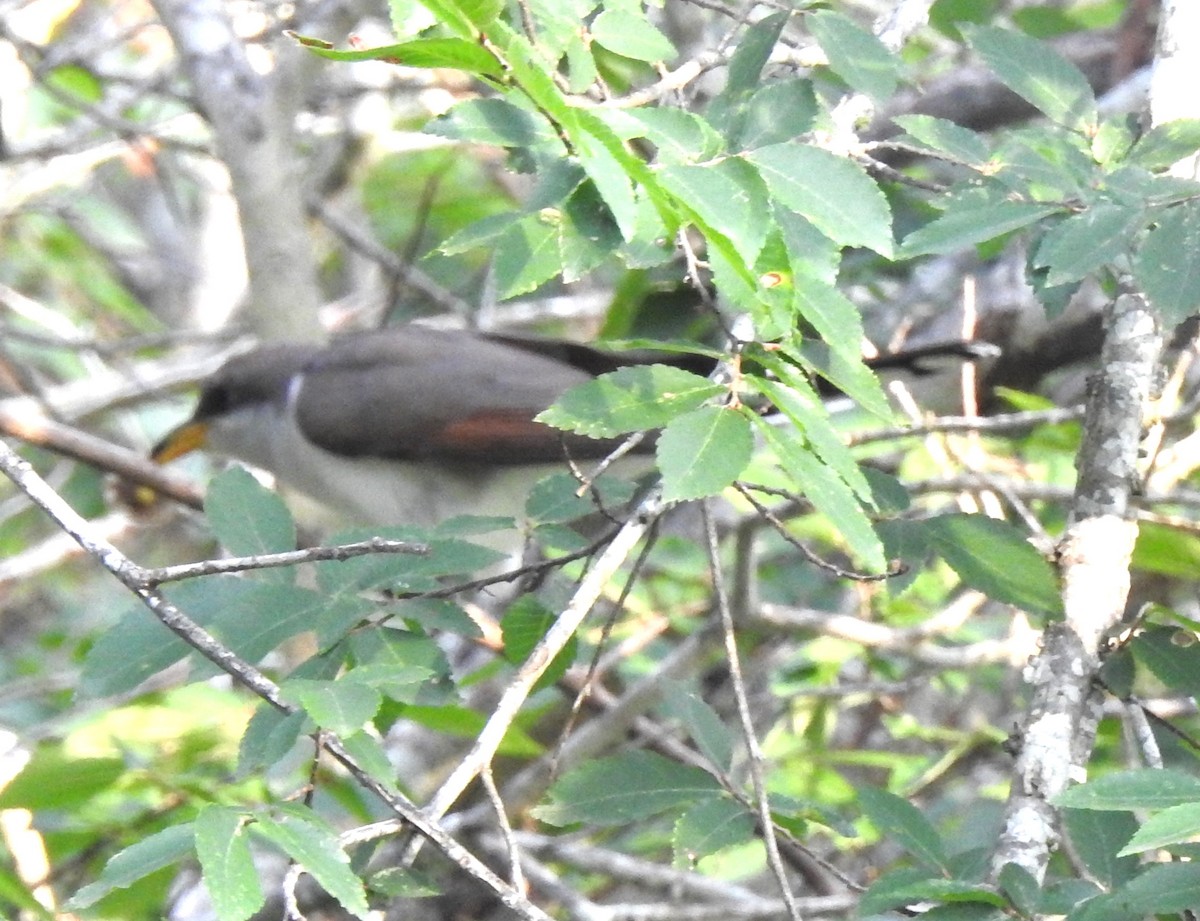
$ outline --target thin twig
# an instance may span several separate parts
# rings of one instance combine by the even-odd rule
[[[704,524],[706,543],[713,589],[721,619],[731,681],[748,755],[749,768],[756,800],[757,811],[769,865],[776,878],[791,921],[802,921],[780,853],[764,778],[763,765],[765,760],[755,732],[749,701],[741,668],[736,636],[728,595],[725,588],[716,529],[707,501],[702,501],[700,507]]]

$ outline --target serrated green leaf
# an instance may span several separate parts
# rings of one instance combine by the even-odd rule
[[[249,827],[254,833],[277,846],[289,857],[302,866],[323,889],[351,914],[364,919],[368,917],[369,909],[362,881],[351,868],[349,858],[332,831],[314,815],[303,813],[297,808],[276,818],[262,817]]]
[[[1105,811],[1082,809],[1062,809],[1063,826],[1071,841],[1074,851],[1094,878],[1110,887],[1114,887],[1129,880],[1137,870],[1138,861],[1131,857],[1118,857],[1118,852],[1130,840],[1137,828],[1137,821],[1131,813],[1122,811]]]
[[[494,278],[502,300],[530,292],[560,273],[562,267],[557,222],[561,217],[538,214],[527,216],[503,233],[498,240],[493,258]]]
[[[686,163],[712,159],[722,152],[723,140],[713,127],[698,115],[679,108],[648,108],[644,109],[602,109],[596,114],[623,140],[641,137],[650,141],[656,149],[658,163]]]
[[[802,215],[833,241],[843,246],[863,246],[889,257],[893,249],[890,208],[881,190],[861,167],[849,160],[819,148],[799,143],[783,143],[760,148],[741,155],[757,167],[771,195],[788,208]]]
[[[664,429],[656,445],[657,464],[662,476],[663,499],[669,502],[703,498],[718,494],[739,476],[749,463],[753,448],[753,439],[748,418],[738,410],[723,406],[704,406],[672,419]]]
[[[1059,794],[1053,801],[1056,805],[1079,809],[1114,810],[1158,809],[1200,801],[1200,779],[1173,769],[1142,769],[1105,775],[1083,784],[1071,787]]]
[[[773,450],[781,465],[795,481],[797,487],[820,514],[825,515],[851,550],[871,571],[882,572],[886,566],[882,545],[863,509],[850,487],[837,474],[814,455],[765,421],[758,420],[758,425],[767,443]]]
[[[237,777],[245,777],[267,766],[279,763],[295,746],[308,723],[304,712],[284,713],[274,707],[263,703],[251,718],[240,742],[237,767]]]
[[[727,82],[722,95],[727,95],[756,90],[760,76],[781,33],[789,18],[789,12],[783,11],[768,15],[746,29],[730,61]]]
[[[936,550],[965,583],[998,601],[1013,604],[1025,610],[1053,616],[1062,614],[1062,602],[1058,581],[1050,565],[1038,551],[1030,545],[1021,531],[1006,522],[976,514],[949,514],[929,519],[926,523],[930,539]]]
[[[1194,839],[1200,832],[1200,802],[1192,802],[1169,807],[1149,817],[1132,837],[1126,846],[1118,852],[1118,856],[1127,856],[1137,854],[1148,850],[1186,842]]]
[[[734,148],[743,151],[794,140],[812,130],[819,108],[811,82],[807,79],[791,78],[764,84],[757,89],[741,109],[741,117],[733,144]]]
[[[898,258],[909,258],[924,255],[953,253],[996,238],[1004,234],[1029,225],[1061,209],[1056,206],[1014,201],[1001,201],[982,204],[971,202],[955,203],[936,219],[907,235],[899,248]]]
[[[676,416],[698,407],[723,391],[722,387],[704,377],[667,365],[654,364],[624,368],[599,377],[569,390],[554,405],[537,416],[537,421],[558,428],[597,438],[615,437],[629,432],[659,428]]]
[[[1132,163],[1150,170],[1165,169],[1200,150],[1200,119],[1185,118],[1156,125],[1136,142],[1129,154],[1128,160]]]
[[[1016,864],[1010,863],[1001,868],[997,881],[1011,903],[1024,915],[1032,917],[1039,907],[1040,895],[1040,886],[1038,880],[1026,869]]]
[[[451,29],[464,38],[476,39],[478,31],[485,29],[496,21],[503,7],[503,0],[419,0],[419,2],[433,14],[442,25]]]
[[[606,139],[584,130],[577,130],[572,136],[579,162],[608,206],[624,240],[632,240],[636,232],[638,198],[630,179],[630,175],[619,158],[614,155]]]
[[[623,825],[658,814],[670,809],[706,801],[724,794],[716,779],[700,769],[678,763],[649,751],[634,751],[588,762],[562,776],[549,790],[547,802],[531,811],[539,820],[556,825],[586,822],[604,826]]]
[[[340,735],[350,735],[361,730],[364,725],[374,717],[382,702],[382,695],[374,688],[354,678],[355,671],[348,676],[335,681],[324,681],[289,679],[283,684],[281,689],[286,699],[301,706],[318,726]]]
[[[205,885],[218,918],[222,921],[244,921],[262,907],[265,899],[244,828],[245,816],[237,811],[209,804],[201,809],[194,822],[195,850],[201,866]]]
[[[766,190],[756,172],[742,160],[729,158],[704,166],[683,164],[671,165],[661,170],[658,175],[664,187],[675,195],[704,222],[702,228],[707,234],[714,229],[728,237],[746,264],[753,264],[762,248],[768,229],[768,222],[762,219],[767,207]]]
[[[1154,864],[1123,887],[1112,894],[1111,902],[1114,907],[1124,910],[1128,914],[1107,917],[1129,918],[1131,913],[1138,917],[1193,910],[1200,902],[1200,864],[1175,862],[1167,864]]]
[[[969,43],[1003,83],[1052,120],[1070,129],[1090,135],[1096,129],[1097,113],[1095,97],[1086,78],[1079,69],[1046,44],[1018,33],[990,26],[978,26],[965,31]]]
[[[88,908],[114,890],[128,887],[154,872],[191,856],[194,849],[194,836],[192,823],[187,823],[167,828],[146,837],[115,855],[107,863],[96,881],[80,889],[64,905],[64,909],[73,911]]]
[[[944,872],[948,870],[945,850],[940,836],[920,811],[905,799],[880,789],[865,787],[858,790],[858,801],[864,812],[878,831],[887,839],[897,844],[923,864]]]
[[[678,54],[670,40],[643,15],[637,15],[629,11],[609,8],[601,12],[590,25],[590,32],[593,40],[614,53],[635,60],[650,62],[670,61]]]
[[[500,621],[504,645],[503,652],[506,660],[515,665],[523,664],[557,619],[556,614],[531,595],[524,595],[508,607]],[[573,635],[546,668],[536,684],[537,689],[549,686],[561,678],[574,661],[578,653],[578,639]]]
[[[430,134],[462,141],[506,147],[529,147],[555,139],[552,127],[540,115],[499,98],[468,99],[456,105],[448,112],[426,125],[424,131]]]
[[[1045,284],[1055,286],[1079,280],[1101,267],[1110,263],[1127,250],[1143,221],[1142,213],[1119,205],[1101,203],[1061,222],[1043,238],[1034,258],[1034,264],[1048,268]]]
[[[679,720],[699,749],[721,771],[728,771],[732,765],[733,751],[733,739],[729,730],[715,710],[698,695],[677,682],[668,681],[664,689],[663,708],[664,715]]]
[[[234,466],[215,477],[210,484],[205,497],[205,514],[219,542],[235,556],[251,556],[296,550],[296,529],[291,515],[280,497],[257,481],[250,473],[240,466]],[[278,567],[252,571],[252,578],[289,584],[294,579],[294,567]]]
[[[675,865],[682,867],[693,867],[698,860],[725,848],[746,844],[754,839],[754,818],[743,805],[728,797],[722,797],[703,801],[684,812],[675,823],[672,838]]]
[[[895,92],[899,76],[899,61],[880,40],[845,16],[829,10],[821,10],[807,15],[806,21],[813,35],[827,57],[830,69],[852,88],[869,96],[877,102],[887,101]]]
[[[966,164],[978,166],[986,162],[989,156],[988,144],[982,135],[948,120],[921,114],[897,116],[892,120],[918,142],[936,151],[947,154]]]
[[[1174,325],[1196,312],[1200,304],[1200,202],[1189,201],[1167,209],[1147,235],[1135,259],[1134,276],[1153,306],[1161,312],[1168,326]]]

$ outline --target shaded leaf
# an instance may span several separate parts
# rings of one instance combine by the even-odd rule
[[[981,165],[987,161],[989,154],[988,142],[979,134],[948,120],[920,114],[896,116],[893,121],[917,141],[933,150],[947,154],[969,165]]]
[[[1156,125],[1138,140],[1130,152],[1128,159],[1134,164],[1151,170],[1164,169],[1200,150],[1200,119],[1185,118]]]
[[[880,40],[847,17],[829,10],[821,10],[807,15],[806,21],[813,35],[825,53],[831,70],[852,88],[869,96],[877,102],[883,102],[892,96],[898,83],[899,61]]]
[[[1033,223],[1059,210],[1057,206],[1015,201],[999,201],[983,203],[955,203],[936,219],[907,235],[900,247],[898,255],[903,259],[923,255],[953,253],[990,240]]]
[[[1119,205],[1101,203],[1064,220],[1044,237],[1034,258],[1034,265],[1048,267],[1045,284],[1055,286],[1079,280],[1102,266],[1110,263],[1127,250],[1143,221],[1142,213]]]
[[[362,881],[351,868],[349,858],[332,831],[312,813],[297,807],[275,818],[262,817],[250,826],[254,833],[279,847],[286,855],[300,864],[325,891],[353,915],[365,920],[370,912]]]
[[[128,887],[154,872],[191,856],[194,849],[194,836],[192,823],[187,823],[167,828],[146,837],[115,855],[107,863],[96,881],[78,890],[63,906],[68,910],[82,910],[94,904],[114,890]]]
[[[1190,201],[1169,208],[1148,233],[1135,260],[1134,276],[1153,306],[1160,311],[1168,325],[1174,325],[1196,312],[1200,304],[1200,202]]]
[[[241,466],[233,466],[213,479],[205,496],[205,514],[219,542],[235,556],[251,556],[296,550],[296,530],[291,514],[280,497],[264,486]],[[250,577],[266,581],[289,583],[293,580],[294,567],[279,567],[252,571]]]
[[[743,805],[728,797],[720,797],[701,802],[684,812],[675,823],[672,838],[675,865],[689,868],[698,860],[722,849],[747,843],[753,840],[755,824],[753,817]]]
[[[1200,801],[1200,779],[1173,769],[1144,769],[1109,774],[1067,789],[1054,798],[1054,804],[1080,809],[1107,810],[1128,810],[1164,808],[1185,803]]]
[[[943,871],[948,869],[944,847],[940,836],[920,811],[905,799],[881,789],[866,787],[858,789],[859,805],[881,835],[897,844],[922,863]]]
[[[263,906],[265,899],[244,828],[245,816],[237,811],[213,805],[202,808],[194,823],[195,850],[202,869],[205,886],[220,921],[243,921]]]
[[[747,417],[737,409],[721,406],[704,406],[670,420],[656,444],[657,463],[662,475],[663,497],[667,502],[702,498],[717,494],[731,484],[749,463],[753,448],[753,439]]]

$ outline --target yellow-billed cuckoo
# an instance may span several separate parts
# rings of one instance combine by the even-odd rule
[[[152,452],[162,463],[203,446],[272,472],[283,483],[360,522],[428,526],[460,514],[519,516],[529,488],[544,475],[565,469],[565,458],[593,459],[605,456],[617,443],[566,434],[532,420],[568,389],[614,367],[661,356],[611,354],[573,343],[503,337],[411,325],[343,336],[326,346],[307,344],[267,345],[229,360],[204,386],[193,417],[167,435]],[[884,356],[875,364],[893,364],[949,354],[961,360],[980,356],[971,343],[948,343],[900,356]],[[703,373],[712,360],[698,357],[690,367]]]

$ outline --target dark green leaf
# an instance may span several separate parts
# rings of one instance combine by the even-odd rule
[[[758,87],[760,76],[781,33],[789,18],[789,13],[785,11],[770,14],[747,28],[730,61],[727,82],[723,94],[727,95],[752,91]]]
[[[895,91],[898,81],[899,61],[880,40],[843,15],[827,10],[809,13],[806,20],[813,35],[825,53],[831,70],[852,88],[869,96],[877,102],[887,101]]]
[[[411,705],[403,708],[403,714],[405,718],[437,732],[473,740],[477,737],[486,724],[486,716],[464,707],[451,705],[435,706]],[[543,747],[518,726],[510,726],[497,750],[500,755],[524,758],[534,757],[543,754]]]
[[[532,291],[562,271],[562,264],[557,223],[562,217],[543,213],[525,217],[503,233],[497,242],[493,260],[495,281],[503,300]]]
[[[621,146],[619,140],[597,117],[593,122],[601,128],[606,136],[599,136],[593,131],[578,130],[572,134],[579,163],[592,181],[610,210],[624,240],[628,241],[634,238],[637,228],[637,205],[638,197],[631,182],[630,173],[619,157],[614,154],[611,145]]]
[[[859,789],[859,803],[864,812],[881,835],[900,846],[923,864],[944,871],[948,868],[942,840],[928,820],[909,801],[881,789],[865,787]]]
[[[1200,801],[1200,779],[1173,769],[1143,769],[1105,775],[1082,785],[1072,786],[1053,799],[1056,805],[1081,809],[1104,810],[1128,810],[1165,808],[1185,803]]]
[[[686,163],[712,159],[722,152],[723,140],[713,127],[698,115],[678,108],[648,108],[644,109],[603,109],[598,112],[599,117],[623,140],[641,137],[650,141],[656,147],[658,163]]]
[[[1133,835],[1137,828],[1137,821],[1130,812],[1081,809],[1063,809],[1062,814],[1065,829],[1070,838],[1074,851],[1094,878],[1112,888],[1132,878],[1139,862],[1133,857],[1119,857],[1118,853]]]
[[[203,872],[204,882],[218,917],[222,921],[243,921],[263,906],[264,896],[244,827],[246,819],[242,813],[219,806],[209,805],[200,810],[194,825],[195,849]]]
[[[947,120],[926,115],[914,114],[898,116],[892,120],[918,142],[936,151],[947,154],[966,164],[978,166],[986,162],[990,153],[986,140],[976,132]]]
[[[304,868],[323,889],[353,915],[365,919],[370,912],[362,882],[351,868],[349,859],[333,832],[311,812],[296,807],[276,818],[261,818],[250,826],[253,832],[274,844]]]
[[[936,550],[965,583],[998,601],[1013,604],[1025,610],[1054,616],[1062,613],[1062,602],[1057,578],[1049,563],[1026,539],[1022,532],[1008,523],[982,515],[952,514],[935,517],[927,522],[930,538]]]
[[[555,825],[589,822],[599,825],[624,825],[678,807],[697,804],[723,795],[720,784],[703,770],[671,761],[660,755],[645,751],[634,751],[615,756],[591,761],[569,772],[554,783],[549,792],[549,802],[535,808],[532,813],[540,820]]]
[[[1129,155],[1129,159],[1132,163],[1150,170],[1164,169],[1200,150],[1200,119],[1184,118],[1156,125],[1137,141]]]
[[[718,494],[739,476],[749,462],[753,448],[753,439],[747,417],[736,409],[720,406],[704,406],[670,420],[656,444],[657,463],[662,475],[663,497],[668,502],[702,498]]]
[[[191,822],[170,827],[146,837],[115,855],[107,863],[97,880],[76,892],[64,906],[68,910],[82,910],[94,904],[114,890],[128,887],[154,872],[192,855],[194,847],[193,827]]]
[[[296,550],[296,530],[290,512],[278,495],[267,489],[242,467],[234,466],[213,478],[205,497],[205,512],[217,540],[235,556],[251,556]],[[253,577],[261,580],[288,583],[293,580],[294,567],[278,567],[254,571]]]
[[[505,660],[515,665],[523,664],[557,619],[556,614],[531,595],[524,595],[508,607],[501,621]],[[536,684],[538,688],[549,686],[558,680],[574,662],[578,651],[578,640],[573,635],[554,660],[548,665]]]
[[[1017,864],[1010,863],[1002,867],[997,880],[1001,888],[1010,901],[1023,915],[1031,917],[1036,913],[1040,899],[1040,886],[1038,880],[1027,870]]]
[[[788,208],[804,216],[829,238],[844,246],[864,246],[889,257],[893,249],[890,208],[880,189],[864,170],[852,161],[819,148],[797,143],[783,143],[764,147],[742,155],[758,168],[770,193]]]
[[[674,58],[677,53],[670,40],[642,15],[637,15],[627,10],[605,9],[595,19],[589,28],[594,41],[616,54],[636,60],[651,62],[668,61]]]
[[[685,811],[675,824],[672,839],[675,865],[683,867],[693,867],[696,861],[724,848],[747,844],[754,839],[754,819],[743,805],[728,797],[720,797],[701,802]]]
[[[1126,252],[1144,220],[1142,213],[1119,205],[1101,203],[1061,222],[1043,238],[1034,259],[1035,265],[1049,268],[1045,282],[1049,287],[1079,280],[1102,266],[1112,263],[1117,257]]]
[[[812,130],[819,108],[811,83],[808,79],[790,78],[784,80],[768,82],[757,89],[743,107],[739,130],[734,141],[735,150],[748,150],[794,140]]]
[[[237,776],[244,777],[262,768],[279,763],[295,746],[302,732],[308,724],[306,714],[299,712],[287,714],[265,703],[260,705],[249,721],[239,747]]]
[[[1136,913],[1136,917],[1193,910],[1200,904],[1200,863],[1154,864],[1125,886],[1113,893],[1112,903],[1128,911]]]
[[[982,204],[971,202],[955,203],[936,219],[906,236],[897,254],[903,259],[923,255],[953,253],[990,240],[1012,231],[1029,225],[1059,210],[1056,206],[1014,201],[1001,201]]]
[[[654,364],[624,368],[602,376],[571,389],[551,407],[538,415],[537,422],[596,438],[613,437],[635,431],[659,428],[678,415],[698,407],[721,392],[723,388],[704,377],[671,366]]]
[[[1171,690],[1191,697],[1200,696],[1200,645],[1196,640],[1195,634],[1172,627],[1152,627],[1142,631],[1132,642],[1132,650],[1138,662],[1146,667]]]
[[[1190,201],[1169,208],[1149,232],[1135,260],[1134,271],[1135,278],[1154,307],[1161,312],[1168,326],[1173,326],[1194,313],[1200,305],[1200,202]]]
[[[1046,44],[1021,34],[994,27],[981,26],[970,29],[966,34],[971,45],[1003,83],[1052,120],[1070,129],[1089,135],[1095,130],[1097,119],[1096,101],[1086,77],[1072,64]]]

